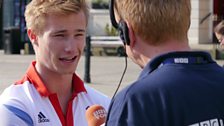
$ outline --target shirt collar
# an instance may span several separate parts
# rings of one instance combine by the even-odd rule
[[[30,65],[28,69],[26,74],[28,79],[29,79],[29,81],[33,84],[36,89],[40,94],[42,96],[48,97],[48,96],[52,94],[47,88],[43,82],[40,76],[37,72],[35,68],[36,61],[33,61]],[[78,93],[83,92],[87,92],[84,86],[84,83],[74,72],[73,77],[73,86],[74,90],[73,93],[73,97],[75,97]]]
[[[139,79],[141,79],[146,76],[150,73],[156,69],[161,65],[163,61],[169,58],[187,57],[202,57],[208,61],[210,63],[214,63],[214,59],[213,61],[209,53],[201,51],[180,51],[178,52],[171,52],[164,54],[158,56],[152,59],[144,68],[141,73],[139,77]]]

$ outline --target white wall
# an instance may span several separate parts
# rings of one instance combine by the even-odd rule
[[[213,10],[213,0],[191,0],[192,7],[191,16],[191,24],[190,29],[188,33],[189,40],[190,44],[208,43],[212,43],[212,36],[213,30],[212,26],[213,22],[212,16]],[[203,18],[207,16],[209,14],[211,15],[202,23]]]
[[[91,9],[90,11],[90,15],[89,19],[90,17],[88,28],[88,33],[91,35],[98,36],[102,36],[106,35],[105,30],[105,28],[106,24],[107,24],[111,25],[110,20],[109,14],[109,10],[102,9],[94,10],[96,9]]]
[[[198,43],[199,39],[198,35],[199,37],[199,0],[191,0],[191,5],[192,9],[191,14],[191,25],[188,33],[189,41],[191,44],[194,44]]]

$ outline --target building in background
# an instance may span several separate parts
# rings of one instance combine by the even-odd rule
[[[20,32],[19,31],[20,36],[18,39],[19,45],[21,45],[20,48],[23,48],[24,43],[28,42],[28,38],[26,34],[26,28],[24,14],[26,4],[31,0],[3,0],[2,6],[2,10],[0,15],[2,16],[1,19],[0,24],[1,22],[0,28],[2,34],[0,35],[2,36],[0,39],[0,47],[1,49],[4,48],[4,39],[5,31],[12,28],[18,28]]]
[[[189,42],[192,44],[206,44],[210,43],[210,44],[215,42],[215,39],[213,33],[213,29],[217,22],[224,19],[224,0],[191,0],[192,7],[191,20],[191,26],[189,32]]]

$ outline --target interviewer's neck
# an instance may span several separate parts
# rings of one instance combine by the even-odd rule
[[[187,40],[183,42],[172,40],[170,40],[158,45],[150,45],[144,42],[140,42],[138,46],[137,45],[136,50],[140,52],[141,55],[140,56],[143,62],[143,67],[153,58],[159,55],[164,54],[169,52],[180,51],[191,51],[191,49],[187,41]]]
[[[177,51],[189,51],[191,50],[189,44],[186,42],[170,41],[168,42],[164,42],[163,44],[156,46],[151,46],[151,51],[149,50],[150,51],[145,54],[150,58],[154,58],[154,57],[165,53]]]

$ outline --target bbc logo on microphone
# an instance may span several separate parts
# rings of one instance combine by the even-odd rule
[[[93,114],[96,119],[105,118],[107,113],[106,113],[105,109],[100,109],[96,111],[93,113]]]

